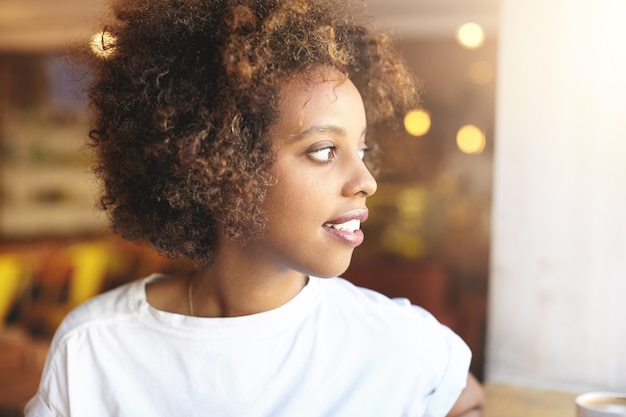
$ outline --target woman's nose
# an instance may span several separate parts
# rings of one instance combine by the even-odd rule
[[[360,195],[364,197],[368,197],[374,194],[377,189],[377,183],[373,176],[365,164],[361,159],[357,159],[352,165],[346,177],[347,180],[345,184],[344,193],[348,196]]]

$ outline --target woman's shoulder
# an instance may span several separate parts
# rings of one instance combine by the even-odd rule
[[[438,333],[447,328],[438,321],[431,313],[419,306],[412,304],[408,298],[393,298],[374,290],[358,286],[343,278],[334,278],[329,280],[323,280],[320,284],[323,290],[323,298],[327,308],[333,311],[332,316],[336,318],[340,317],[351,322],[366,323],[370,326],[376,325],[380,326],[382,331],[399,331],[414,335],[432,333]]]
[[[354,329],[362,328],[365,333],[373,333],[382,338],[386,338],[390,342],[402,340],[403,344],[416,352],[421,351],[425,353],[434,354],[438,351],[448,351],[457,349],[468,350],[467,346],[460,337],[428,311],[421,307],[413,304],[406,298],[392,298],[373,290],[357,286],[344,279],[334,278],[321,283],[325,294],[324,301],[334,326],[343,326]]]
[[[420,317],[429,320],[433,317],[429,312],[418,306],[412,304],[408,298],[400,297],[390,297],[377,291],[367,288],[358,286],[346,279],[340,277],[326,280],[322,280],[321,284],[325,291],[328,297],[338,299],[366,309],[383,310],[387,310],[391,313],[401,314],[407,314],[410,310],[410,314],[416,314]]]
[[[329,333],[334,331],[337,335],[349,333],[354,340],[360,340],[363,346],[367,345],[369,351],[380,352],[394,352],[393,356],[379,355],[394,364],[401,363],[414,369],[430,369],[433,384],[442,379],[451,365],[464,383],[471,355],[468,347],[463,340],[428,311],[413,304],[407,298],[392,298],[373,290],[357,286],[346,280],[339,278],[334,278],[327,281],[321,281],[324,307],[328,314],[321,315],[328,318],[325,324]]]
[[[132,281],[102,293],[90,299],[73,309],[64,319],[55,334],[55,339],[60,340],[66,338],[76,332],[92,326],[113,321],[119,321],[133,316],[139,309],[146,299],[145,294],[145,287],[148,282],[159,279],[159,275],[152,275],[145,278]]]

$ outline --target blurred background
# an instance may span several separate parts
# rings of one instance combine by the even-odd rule
[[[404,133],[387,136],[382,144],[385,155],[378,193],[370,201],[371,219],[363,226],[367,238],[346,275],[352,281],[392,296],[403,296],[431,311],[435,316],[458,332],[474,350],[473,372],[481,379],[483,371],[487,293],[497,35],[497,0],[427,0],[369,0],[367,13],[377,17],[377,24],[390,32],[423,85],[422,108],[406,115]],[[88,124],[83,89],[89,78],[84,69],[73,64],[66,56],[66,45],[87,39],[99,29],[96,19],[105,11],[103,2],[91,0],[4,0],[0,5],[0,281],[3,285],[0,306],[5,333],[40,342],[30,373],[37,374],[48,341],[64,315],[72,307],[99,292],[156,271],[174,272],[190,268],[186,263],[164,259],[147,248],[126,242],[108,233],[105,217],[94,207],[99,188],[90,171],[91,157],[87,142]],[[0,403],[14,399],[16,394],[5,387],[0,392]],[[4,357],[11,361],[23,354],[17,351]]]
[[[626,59],[623,46],[626,6],[619,0],[582,1],[450,0],[367,0],[368,12],[392,36],[423,85],[422,107],[406,115],[403,131],[385,136],[382,145],[385,155],[377,193],[369,202],[371,217],[363,226],[367,238],[344,276],[356,283],[423,306],[458,333],[473,349],[472,369],[479,379],[572,389],[593,388],[626,390],[624,351],[626,345],[623,300],[626,295],[626,195],[622,183],[626,173],[625,80]],[[105,12],[104,0],[3,0],[0,4],[0,317],[0,405],[22,403],[33,393],[51,335],[70,308],[100,292],[156,271],[175,273],[191,269],[184,261],[165,259],[147,248],[127,242],[108,233],[106,218],[94,207],[99,188],[90,171],[91,157],[87,143],[88,124],[83,90],[90,75],[66,58],[67,44],[88,39],[100,29],[96,19]]]

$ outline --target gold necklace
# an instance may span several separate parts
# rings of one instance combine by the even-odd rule
[[[193,281],[193,277],[190,277],[188,285],[188,305],[189,315],[193,317],[194,315],[193,303],[192,296]]]

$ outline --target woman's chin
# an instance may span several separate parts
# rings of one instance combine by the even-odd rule
[[[341,276],[347,270],[350,265],[351,257],[345,262],[338,262],[333,265],[326,264],[324,268],[319,268],[306,274],[320,278],[331,278]]]

